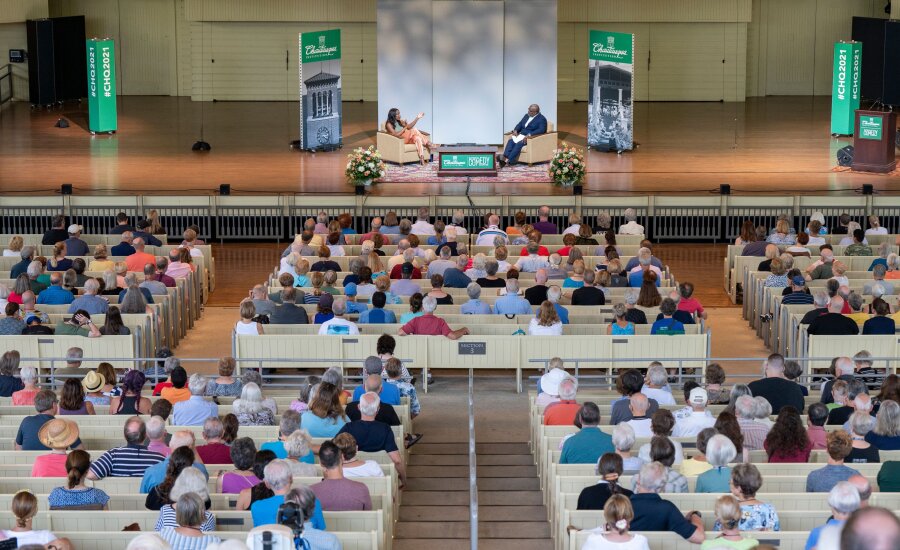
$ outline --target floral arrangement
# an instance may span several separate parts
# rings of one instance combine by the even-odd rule
[[[555,185],[569,186],[579,184],[583,181],[586,173],[586,167],[582,150],[563,142],[560,148],[555,150],[549,167],[549,175]]]
[[[348,155],[348,160],[345,173],[350,184],[357,186],[370,184],[376,179],[384,177],[386,168],[380,152],[372,145],[365,149],[358,148]]]

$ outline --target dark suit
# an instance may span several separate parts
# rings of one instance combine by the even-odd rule
[[[525,125],[530,116],[526,114],[516,126],[513,130],[521,135],[530,136],[547,133],[547,123],[546,119],[542,114],[538,113],[529,124]],[[516,144],[511,138],[506,143],[503,155],[509,163],[515,163],[526,144],[527,140],[523,140]]]
[[[128,256],[135,253],[134,247],[122,241],[121,243],[112,247],[110,251],[112,256]]]

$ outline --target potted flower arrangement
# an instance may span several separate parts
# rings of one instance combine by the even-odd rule
[[[582,150],[563,142],[560,148],[555,150],[549,167],[549,176],[555,185],[566,187],[576,186],[576,193],[583,182],[586,172],[586,167]]]
[[[366,188],[371,186],[374,181],[379,178],[384,177],[386,168],[380,152],[372,145],[365,149],[358,148],[348,155],[348,161],[345,173],[350,184],[354,186],[357,194],[364,194]]]

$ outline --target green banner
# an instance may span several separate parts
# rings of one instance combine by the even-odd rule
[[[853,135],[855,109],[859,109],[860,101],[861,57],[862,42],[836,42],[834,48],[834,70],[832,96],[831,133],[835,135]]]
[[[88,84],[88,123],[89,129],[92,133],[109,132],[115,132],[117,127],[116,82],[114,46],[113,40],[99,40],[95,39],[86,41]]]
[[[301,108],[300,117],[300,140],[301,150],[331,150],[342,145],[342,117],[341,38],[340,29],[324,30],[299,34],[299,67]]]
[[[589,59],[617,63],[631,64],[633,59],[633,34],[591,30],[589,34],[591,47],[589,53]]]
[[[330,30],[304,33],[301,34],[301,62],[306,63],[340,59],[341,55],[340,32],[339,28]]]
[[[466,153],[462,154],[440,154],[440,170],[490,170],[494,169],[495,157],[493,153]]]
[[[860,116],[859,133],[859,139],[882,140],[883,120],[881,116]]]

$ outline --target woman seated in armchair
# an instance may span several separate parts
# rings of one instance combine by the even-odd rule
[[[401,118],[400,112],[398,108],[393,108],[389,110],[385,126],[386,132],[401,139],[407,144],[415,144],[421,164],[424,165],[426,161],[424,151],[426,148],[430,155],[431,149],[435,144],[430,142],[427,135],[415,128],[416,123],[424,117],[424,113],[418,113],[412,121],[407,121]]]

